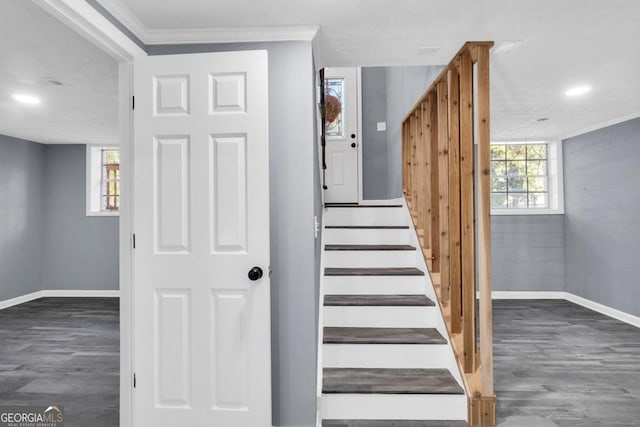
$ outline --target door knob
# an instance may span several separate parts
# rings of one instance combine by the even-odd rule
[[[256,281],[260,279],[263,275],[263,270],[259,267],[254,267],[249,270],[248,274],[248,278],[252,281]]]
[[[356,143],[352,143],[351,146],[351,147],[355,148],[356,147]]]

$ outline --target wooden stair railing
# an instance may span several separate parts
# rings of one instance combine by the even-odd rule
[[[468,403],[468,420],[471,425],[496,425],[496,401],[493,385],[493,366],[490,234],[490,149],[489,51],[494,42],[467,42],[459,51],[422,96],[403,121],[402,138],[403,189],[438,298],[469,398]],[[476,297],[479,293],[479,313],[476,313]],[[479,331],[479,341],[476,334],[476,327]]]

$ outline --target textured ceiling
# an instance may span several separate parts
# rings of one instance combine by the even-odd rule
[[[314,45],[318,63],[325,66],[340,66],[445,64],[466,40],[523,41],[523,45],[512,51],[492,55],[492,135],[494,139],[563,137],[640,113],[640,1],[636,0],[372,0],[321,0],[311,1],[289,0],[188,0],[160,2],[153,0],[98,0],[110,10],[112,5],[128,14],[129,22],[145,30],[154,32],[223,28],[305,25],[319,25],[320,29]],[[576,99],[567,99],[563,94],[570,86],[589,83],[594,89],[589,95]],[[545,116],[549,120],[537,122]]]
[[[117,98],[118,94],[117,63],[109,56],[29,0],[14,1],[0,1],[0,133],[11,136],[44,143],[117,143],[118,133]],[[27,93],[41,97],[41,104],[33,106],[17,104],[11,95],[18,92]],[[62,85],[47,84],[49,80],[59,81]]]
[[[319,0],[311,2],[296,0],[190,0],[172,1],[140,0],[97,0],[143,39],[146,33],[175,35],[182,31],[235,30],[284,26],[320,25],[314,45],[317,63],[326,66],[430,65],[446,63],[466,40],[523,41],[522,45],[511,51],[492,54],[492,135],[493,139],[561,138],[640,114],[640,1],[634,0],[417,0]],[[117,64],[107,55],[29,1],[0,1],[0,133],[41,142],[76,143],[113,143],[117,137]],[[42,105],[31,107],[17,105],[10,95],[19,90],[35,93],[43,97]],[[578,84],[589,84],[594,88],[589,94],[573,99],[564,96],[565,89]],[[28,79],[41,81],[52,79],[64,83],[60,86],[27,83]]]

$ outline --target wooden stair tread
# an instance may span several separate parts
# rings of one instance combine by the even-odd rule
[[[400,369],[378,368],[323,368],[323,387],[322,392],[326,394],[338,393],[361,394],[464,394],[463,390],[458,384],[449,371],[445,369]]]
[[[378,204],[372,205],[364,205],[344,203],[325,203],[325,207],[330,208],[401,208],[402,206],[401,204],[383,205]]]
[[[380,244],[325,244],[325,251],[410,251],[416,249],[413,245],[402,245]]]
[[[324,306],[435,306],[434,302],[424,295],[324,295]]]
[[[345,420],[323,419],[322,422],[322,427],[429,427],[433,426],[462,427],[467,427],[470,425],[465,421],[446,421],[412,420],[357,420],[353,419]]]
[[[416,268],[412,267],[359,267],[357,268],[325,268],[325,276],[424,276],[424,272]]]
[[[401,225],[328,225],[324,227],[327,229],[409,229],[409,226]]]
[[[328,344],[447,344],[446,339],[434,328],[382,328],[360,327],[323,327],[323,343]]]

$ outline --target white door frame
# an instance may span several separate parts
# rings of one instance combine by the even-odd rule
[[[364,144],[362,120],[362,101],[363,97],[362,88],[362,67],[356,67],[356,86],[358,95],[357,98],[357,121],[358,147],[357,155],[358,167],[357,179],[358,181],[358,203],[363,204],[363,152]]]
[[[118,93],[120,156],[122,174],[121,179],[121,206],[119,224],[120,340],[120,427],[131,427],[133,422],[133,347],[132,343],[133,337],[133,262],[132,238],[133,208],[133,183],[131,178],[133,169],[132,146],[133,117],[132,112],[133,80],[133,62],[137,57],[146,56],[146,52],[126,36],[116,27],[84,0],[32,0],[37,4],[78,33],[113,57],[119,63],[119,93]]]

